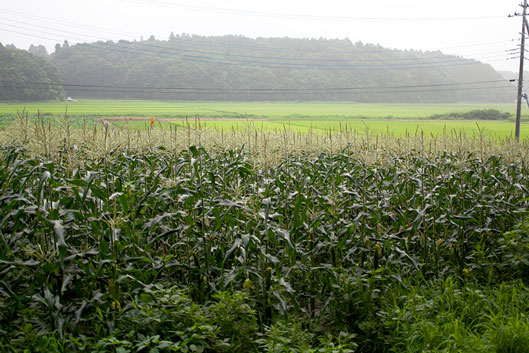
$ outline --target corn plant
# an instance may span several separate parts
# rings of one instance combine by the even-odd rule
[[[3,347],[23,347],[38,333],[48,333],[60,349],[132,350],[157,349],[217,351],[270,349],[276,345],[289,319],[334,324],[330,333],[300,333],[299,346],[352,347],[361,351],[383,349],[379,334],[391,334],[375,324],[389,295],[415,283],[453,278],[499,284],[504,276],[525,279],[524,252],[512,244],[525,243],[522,231],[511,232],[527,216],[529,171],[525,160],[469,148],[430,152],[424,149],[380,150],[379,139],[337,149],[339,138],[328,151],[289,150],[274,162],[256,159],[257,148],[177,147],[173,135],[166,146],[133,149],[112,144],[119,134],[98,125],[83,135],[103,143],[99,154],[79,142],[67,119],[62,123],[68,134],[59,145],[50,137],[59,133],[43,120],[37,121],[34,130],[41,139],[42,153],[4,145],[0,167],[0,341]],[[134,326],[130,323],[155,324],[161,334]],[[181,326],[170,323],[173,316],[185,321]],[[130,331],[143,335],[143,341],[133,340]],[[36,350],[43,341],[35,338],[31,347]],[[365,151],[378,158],[367,161]]]

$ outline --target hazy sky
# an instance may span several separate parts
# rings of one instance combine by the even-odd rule
[[[27,49],[30,44],[45,44],[51,51],[55,44],[67,38],[70,43],[95,41],[105,39],[137,39],[154,35],[160,39],[167,39],[170,32],[206,35],[234,34],[256,37],[348,38],[354,42],[360,41],[398,49],[440,50],[448,54],[455,54],[489,63],[499,70],[518,71],[518,61],[506,59],[517,54],[509,50],[516,49],[519,43],[521,28],[521,17],[507,18],[510,13],[521,12],[520,0],[445,0],[441,1],[423,0],[379,0],[375,1],[341,0],[316,1],[310,0],[268,0],[264,1],[232,0],[215,1],[211,0],[33,0],[9,0],[0,5],[0,41],[4,44],[14,43],[18,48]]]

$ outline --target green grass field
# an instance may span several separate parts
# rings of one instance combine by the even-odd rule
[[[515,104],[365,104],[330,102],[204,102],[197,101],[187,102],[143,101],[139,100],[93,100],[83,99],[73,103],[57,102],[34,102],[8,103],[0,104],[0,115],[13,115],[24,109],[31,114],[35,114],[39,111],[44,114],[64,114],[67,107],[69,115],[84,116],[94,116],[169,117],[181,118],[186,116],[191,117],[198,115],[203,118],[255,118],[271,120],[347,120],[351,118],[397,118],[410,119],[427,118],[435,114],[440,114],[490,108],[513,113],[515,108]]]
[[[39,112],[49,115],[61,115],[68,111],[68,115],[79,117],[100,117],[105,118],[118,117],[144,118],[148,120],[112,121],[113,125],[138,129],[148,128],[150,116],[158,119],[157,127],[168,127],[172,124],[178,128],[190,126],[195,128],[199,117],[201,126],[219,130],[239,130],[248,128],[269,131],[289,130],[296,132],[305,132],[352,131],[359,134],[390,135],[398,137],[417,134],[431,135],[435,136],[461,134],[471,137],[481,135],[504,138],[513,136],[514,125],[512,121],[481,121],[477,124],[473,121],[454,121],[428,120],[432,115],[456,112],[464,112],[479,109],[496,109],[514,114],[515,104],[367,104],[320,102],[179,102],[106,100],[80,100],[74,103],[52,102],[12,103],[0,104],[0,116],[14,116],[23,109],[31,115]],[[521,138],[528,138],[526,123],[522,125]],[[524,106],[523,114],[527,114],[527,110]]]
[[[205,128],[220,131],[242,130],[259,131],[271,131],[280,132],[286,130],[293,132],[307,133],[312,131],[313,133],[346,132],[361,135],[367,134],[401,137],[417,135],[432,136],[461,135],[469,137],[510,138],[514,136],[514,121],[453,121],[431,120],[397,120],[374,119],[324,120],[287,120],[283,121],[207,120],[178,119],[171,121],[156,121],[155,128],[162,128],[166,129],[170,126],[178,129],[195,128]],[[135,121],[111,121],[114,126],[132,129],[147,129],[150,125],[149,120]],[[521,130],[521,139],[529,139],[529,123],[522,123]]]

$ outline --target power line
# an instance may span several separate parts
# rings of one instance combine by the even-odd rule
[[[237,55],[189,50],[185,50],[154,45],[133,43],[134,42],[127,42],[126,44],[165,50],[156,52],[169,55],[177,55],[166,50],[187,51],[207,54],[231,56],[237,58],[241,57],[261,59],[276,59],[297,60],[299,59],[287,58],[278,58],[257,56]],[[370,67],[381,66],[404,66],[425,65],[454,62],[459,62],[464,59],[458,58],[452,58],[448,56],[436,57],[433,58],[445,59],[436,61],[411,63],[383,64],[369,64],[371,65],[361,64],[360,66]],[[258,63],[276,65],[299,66],[330,66],[334,67],[341,66],[350,66],[352,65],[336,64],[308,64],[273,62],[263,62],[261,61]],[[242,63],[248,63],[248,60],[225,58],[212,58],[199,55],[179,54],[179,57],[206,59],[227,60]],[[144,51],[152,54],[152,51],[139,48],[134,48],[120,43],[111,43],[120,48]],[[28,30],[40,33],[55,35],[57,34],[52,33],[22,26],[10,25],[12,27],[20,28],[24,30]],[[81,40],[87,40],[84,38],[74,37],[70,36],[70,38]],[[483,55],[497,52],[487,52],[489,53],[474,54],[477,55]],[[380,61],[376,59],[370,60],[361,60],[362,61]],[[351,60],[343,59],[343,61],[356,61],[355,59]],[[432,58],[423,58],[423,60],[429,60]],[[502,56],[497,54],[491,57]],[[105,38],[95,37],[98,38],[105,40]],[[2,29],[8,31],[13,31],[11,30]],[[387,60],[379,60],[385,62]],[[411,61],[415,59],[410,59]],[[253,63],[257,62],[251,61]]]
[[[245,45],[229,43],[224,43],[210,42],[206,40],[199,40],[193,37],[192,40],[184,39],[186,37],[177,37],[176,41],[186,42],[186,44],[191,44],[200,43],[200,45],[219,47],[229,47],[245,49],[254,49],[272,51],[299,52],[328,53],[328,50],[304,48],[275,47],[268,45]],[[8,14],[25,16],[23,18],[32,18],[47,22],[63,24],[67,25],[69,28],[73,26],[74,27],[90,29],[92,31],[99,31],[114,34],[124,35],[136,37],[142,36],[141,34],[122,31],[89,25],[46,17],[38,16],[24,12],[5,9],[0,9],[1,12],[5,12]],[[504,43],[508,41],[514,41],[514,39],[506,40],[478,43],[450,46],[439,48],[437,50],[451,49],[456,48],[464,48]],[[349,53],[349,51],[342,51],[336,50],[335,53]]]
[[[18,11],[2,8],[0,8],[0,12],[10,15],[22,16],[25,18],[30,18],[37,19],[41,21],[58,23],[62,23],[70,27],[86,28],[93,32],[93,31],[97,31],[111,33],[115,34],[118,33],[122,35],[133,36],[140,36],[143,34],[128,32],[97,26],[82,24],[76,22],[54,19],[47,17],[39,16],[25,12]]]
[[[493,89],[508,88],[514,88],[511,86],[492,86],[488,87],[457,88],[438,89],[404,90],[368,91],[355,92],[357,93],[374,93],[378,94],[385,93],[412,93],[435,92],[461,91]],[[167,92],[144,90],[125,91],[119,90],[82,89],[70,89],[70,91],[95,92],[103,93],[107,92],[122,93],[140,93],[163,94],[167,94]],[[241,92],[224,92],[220,91],[214,92],[199,92],[188,91],[184,92],[174,92],[171,94],[197,94],[201,93],[211,95],[241,95]],[[319,92],[269,92],[266,94],[275,94],[279,95],[290,94],[294,94],[298,95],[302,94],[306,95],[317,94],[323,94]],[[44,87],[34,87],[11,85],[6,85],[5,88],[25,89],[44,90],[49,89]],[[244,92],[245,95],[263,95],[263,92]],[[334,92],[331,94],[339,94],[343,95],[347,94],[349,95],[354,92]]]
[[[107,51],[120,52],[135,55],[174,59],[180,59],[185,61],[209,63],[224,65],[239,66],[244,63],[246,66],[255,67],[286,69],[309,70],[340,71],[383,71],[409,69],[415,69],[432,68],[452,66],[483,64],[477,61],[461,59],[440,61],[427,63],[399,64],[378,64],[344,65],[336,64],[332,65],[320,64],[285,63],[244,60],[220,58],[212,58],[195,55],[190,55],[182,54],[177,56],[173,53],[159,52],[154,53],[149,50],[138,48],[132,48],[111,42],[112,46],[130,50],[123,50],[105,47],[106,43],[98,43],[94,44],[80,43],[76,45],[91,47]],[[27,36],[41,38],[49,40],[58,41],[57,37],[53,38],[11,30],[11,29],[0,28],[0,30],[11,32]],[[34,32],[54,35],[56,34],[30,29],[26,29]],[[229,60],[227,61],[218,61],[220,60]],[[499,57],[497,55],[492,57]]]
[[[245,58],[281,60],[300,61],[306,61],[319,63],[324,62],[354,62],[375,61],[379,62],[424,61],[428,61],[434,59],[445,59],[441,61],[432,61],[431,63],[445,62],[454,60],[457,61],[462,60],[458,58],[449,60],[449,56],[407,58],[393,59],[332,59],[318,58],[320,59],[306,58],[278,57],[273,57],[253,55],[234,54],[204,51],[179,48],[175,48],[145,43],[126,42],[126,44],[142,47],[160,49],[178,52],[194,53],[218,56],[228,57]],[[36,27],[47,29],[57,32],[67,33],[69,35],[74,34],[83,35],[85,34],[68,31],[59,30],[51,27],[35,25],[26,22],[7,19],[0,17],[0,20],[29,25]],[[90,35],[88,36],[100,40],[108,41],[108,38],[107,38]],[[9,24],[9,25],[26,30],[34,30],[33,28],[29,28],[22,26],[13,25]],[[490,52],[474,54],[470,54],[473,56],[485,55],[498,52]],[[424,64],[420,62],[418,63],[413,63],[404,64],[402,65],[420,64]],[[325,64],[331,66],[336,66],[336,64]],[[193,44],[192,40],[187,44]],[[42,32],[46,34],[50,32]],[[518,49],[510,49],[514,51]],[[0,24],[7,24],[0,22]]]
[[[360,89],[383,88],[411,88],[430,87],[449,86],[472,85],[488,83],[510,82],[510,80],[504,79],[500,80],[477,81],[467,82],[439,83],[418,85],[390,86],[382,86],[346,87],[332,87],[310,88],[265,88],[261,87],[251,88],[230,88],[229,90],[235,91],[258,90],[267,91],[272,90],[283,91],[304,90],[302,91],[311,90],[351,90]],[[24,81],[19,83],[37,85],[45,85],[69,87],[81,87],[112,88],[152,88],[150,87],[140,86],[127,86],[105,85],[73,84],[75,83],[46,82],[28,81]],[[192,87],[152,87],[158,89],[177,90],[185,89],[194,90],[212,90],[225,89],[223,88],[214,88]],[[10,80],[0,80],[0,82],[13,82]]]
[[[456,21],[479,20],[505,19],[505,16],[475,16],[453,17],[359,17],[337,16],[309,15],[304,14],[284,13],[225,8],[205,6],[190,5],[165,1],[155,0],[143,1],[145,0],[119,0],[122,2],[132,3],[136,4],[169,8],[176,8],[199,12],[222,14],[231,14],[249,16],[294,19],[321,20],[332,21],[367,21],[372,22],[379,21],[388,22],[392,21],[401,22],[418,21],[422,22],[439,21]]]
[[[187,37],[179,37],[173,41],[181,41],[187,44],[198,44],[206,46],[220,47],[225,48],[227,47],[243,49],[252,49],[272,51],[296,52],[319,53],[329,53],[329,51],[321,49],[299,48],[277,47],[266,45],[244,45],[228,43],[224,43],[210,42],[206,40],[197,39],[193,37],[189,39],[184,39]],[[435,50],[440,50],[465,47],[464,48],[504,43],[514,41],[513,39],[506,39],[506,40],[490,42],[479,43],[475,43],[464,45],[460,45],[439,48]],[[351,51],[345,50],[333,50],[332,53],[351,53]]]
[[[449,49],[458,48],[462,48],[478,46],[482,46],[494,44],[498,44],[502,43],[515,41],[515,39],[511,39],[507,40],[497,41],[491,42],[477,43],[473,43],[471,44],[454,46],[446,47],[439,48],[439,50]]]
[[[298,95],[303,94],[307,95],[316,94],[341,94],[368,93],[406,93],[460,91],[493,89],[506,88],[514,89],[513,85],[501,85],[474,87],[449,87],[452,86],[458,86],[493,83],[508,82],[508,80],[480,81],[476,82],[435,84],[417,85],[391,86],[341,87],[317,88],[247,88],[241,89],[207,88],[181,87],[150,87],[128,86],[96,85],[47,83],[43,82],[19,82],[13,85],[12,81],[0,80],[0,82],[9,82],[1,87],[23,89],[49,90],[50,86],[57,87],[65,87],[69,91],[96,92],[101,93],[110,92],[127,93],[176,94],[246,95],[267,94],[293,94]]]

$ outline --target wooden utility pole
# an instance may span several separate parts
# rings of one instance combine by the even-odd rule
[[[519,142],[520,134],[521,108],[523,89],[523,82],[524,64],[525,40],[527,23],[526,19],[527,9],[527,0],[524,0],[523,8],[522,21],[522,32],[520,54],[520,60],[519,71],[518,86],[517,107],[516,112],[515,135],[516,142]]]

